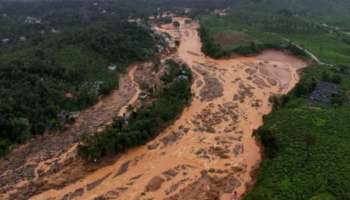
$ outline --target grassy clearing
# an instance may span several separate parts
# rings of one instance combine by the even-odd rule
[[[213,36],[213,40],[221,46],[224,51],[228,51],[233,50],[240,46],[245,45],[251,45],[249,44],[255,40],[252,40],[246,33],[237,31],[236,31],[228,31],[224,32],[219,32],[214,34]]]
[[[350,63],[350,56],[348,52],[350,52],[349,36],[334,31],[310,20],[301,17],[293,16],[288,16],[280,14],[250,13],[238,12],[234,11],[233,13],[225,17],[219,17],[212,15],[206,15],[199,18],[202,27],[208,32],[208,36],[212,41],[212,43],[216,44],[220,47],[214,50],[219,51],[223,51],[225,55],[232,52],[246,54],[242,49],[250,49],[247,54],[258,53],[253,48],[266,45],[269,46],[282,47],[288,45],[287,39],[308,49],[323,61],[328,63],[343,64]],[[238,39],[225,40],[225,44],[222,43],[221,38],[217,36],[227,33],[236,33],[240,33],[240,37],[234,36]],[[207,51],[210,56],[214,52]],[[239,39],[244,35],[245,40]],[[259,50],[265,49],[261,47]]]

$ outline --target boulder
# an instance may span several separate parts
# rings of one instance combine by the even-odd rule
[[[147,193],[149,191],[153,192],[158,190],[161,186],[165,180],[161,177],[160,176],[156,176],[154,177],[150,180],[146,186],[146,189]]]

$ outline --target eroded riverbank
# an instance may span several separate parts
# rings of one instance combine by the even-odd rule
[[[197,31],[198,23],[185,18],[175,18],[180,24],[180,28],[176,28],[171,25],[166,25],[158,28],[159,31],[166,32],[181,41],[177,52],[173,57],[187,63],[192,70],[195,78],[192,88],[194,95],[191,105],[184,110],[180,118],[153,140],[146,145],[129,151],[121,156],[112,164],[93,171],[78,181],[59,188],[49,188],[31,199],[119,199],[123,200],[150,199],[193,199],[204,200],[221,199],[226,200],[234,190],[242,195],[252,182],[251,174],[255,171],[261,159],[260,150],[252,135],[253,130],[262,125],[262,117],[271,111],[271,106],[268,99],[271,95],[284,94],[291,90],[299,80],[297,71],[307,66],[307,63],[290,55],[276,51],[266,51],[257,57],[243,57],[221,60],[210,59],[201,53],[201,43]]]
[[[25,199],[43,189],[53,187],[58,187],[64,183],[78,179],[82,176],[79,169],[75,169],[83,166],[83,162],[76,157],[77,147],[80,137],[84,134],[96,132],[103,130],[105,126],[111,124],[114,118],[123,112],[125,106],[129,104],[133,103],[138,94],[137,88],[131,76],[136,68],[132,66],[127,75],[121,77],[119,83],[119,89],[114,90],[108,95],[99,100],[97,104],[81,112],[77,118],[74,124],[65,126],[65,130],[47,133],[31,140],[15,149],[8,155],[0,160],[0,199]],[[49,182],[47,178],[54,179],[55,183]],[[68,173],[68,177],[63,175],[71,170],[71,174]]]

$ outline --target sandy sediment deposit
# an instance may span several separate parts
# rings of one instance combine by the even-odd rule
[[[217,199],[228,200],[231,193],[236,190],[241,196],[252,183],[252,174],[258,166],[261,159],[260,149],[252,135],[253,130],[262,125],[262,117],[271,111],[269,97],[278,94],[284,94],[291,90],[299,80],[297,71],[307,66],[307,63],[288,54],[272,50],[268,50],[255,57],[241,57],[229,59],[215,60],[204,56],[201,50],[201,43],[197,32],[198,22],[185,23],[186,18],[173,18],[181,23],[180,28],[175,28],[171,25],[157,27],[158,31],[167,32],[175,38],[179,38],[181,42],[177,52],[172,56],[187,63],[193,72],[195,79],[192,88],[194,95],[191,105],[186,108],[181,115],[174,123],[146,145],[130,150],[109,165],[104,166],[92,171],[79,180],[58,188],[50,188],[32,197],[32,199],[97,199],[142,200],[150,199],[161,200],[165,199],[170,200],[180,199],[187,200],[210,200]]]

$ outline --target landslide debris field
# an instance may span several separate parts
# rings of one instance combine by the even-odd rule
[[[110,122],[122,107],[135,102],[140,91],[136,87],[134,78],[135,68],[131,69],[129,75],[121,80],[121,88],[102,100],[99,104],[81,114],[76,123],[62,133],[33,140],[15,150],[4,160],[0,161],[0,199],[7,199],[85,199],[119,199],[123,200],[168,199],[196,199],[200,200],[227,199],[235,189],[241,196],[253,182],[252,176],[257,168],[261,159],[260,149],[252,135],[253,130],[262,125],[262,117],[271,111],[270,96],[289,92],[299,80],[298,71],[309,64],[284,52],[269,50],[257,56],[217,60],[206,57],[201,51],[201,43],[197,32],[198,23],[187,18],[173,18],[181,24],[178,28],[171,24],[155,27],[157,31],[169,33],[172,37],[180,40],[180,45],[171,58],[182,61],[189,65],[194,75],[194,82],[192,86],[193,98],[192,102],[175,122],[146,145],[129,151],[100,165],[86,166],[76,155],[76,147],[80,134],[97,131]]]

